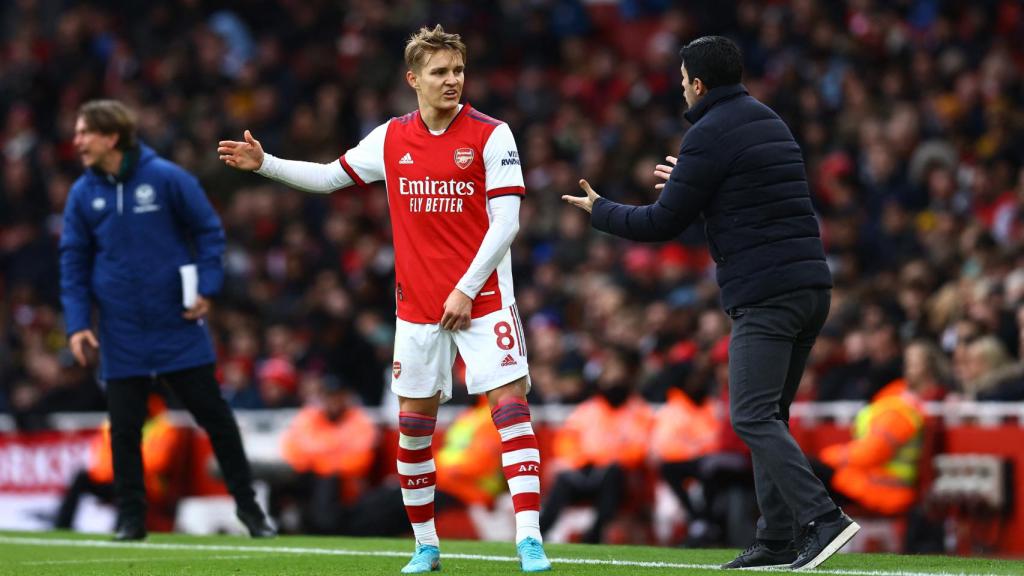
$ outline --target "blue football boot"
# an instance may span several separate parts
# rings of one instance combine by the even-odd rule
[[[402,568],[401,573],[406,574],[427,573],[440,570],[440,552],[437,546],[417,544],[415,552],[411,559],[406,566]]]
[[[551,570],[551,563],[546,555],[541,542],[532,537],[528,537],[517,544],[517,550],[521,563],[522,572],[539,572]]]

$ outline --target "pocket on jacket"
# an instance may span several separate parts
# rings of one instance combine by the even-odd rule
[[[734,320],[738,319],[745,315],[749,311],[749,307],[735,307],[727,310],[726,312],[729,317]]]

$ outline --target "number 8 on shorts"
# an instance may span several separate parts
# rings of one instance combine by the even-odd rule
[[[469,394],[481,394],[525,377],[529,386],[527,355],[525,338],[517,307],[513,305],[472,320],[469,329],[453,332],[442,329],[439,324],[418,324],[396,319],[396,330],[394,364],[402,369],[393,371],[392,390],[399,396],[410,398],[427,398],[441,391],[441,402],[447,401],[452,396],[452,366],[458,351],[466,364],[466,381]]]

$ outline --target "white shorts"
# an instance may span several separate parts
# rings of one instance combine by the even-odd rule
[[[472,320],[469,329],[454,331],[443,330],[439,324],[418,324],[396,319],[392,389],[397,396],[409,398],[428,398],[440,391],[442,404],[452,397],[452,369],[456,356],[456,352],[460,353],[466,365],[466,378],[468,393],[481,394],[510,383],[525,376],[529,385],[526,345],[517,307],[513,305]]]

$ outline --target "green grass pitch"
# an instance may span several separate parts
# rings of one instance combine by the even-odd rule
[[[263,541],[227,536],[198,537],[172,534],[155,534],[143,543],[116,543],[100,535],[87,535],[64,532],[38,533],[0,532],[0,576],[89,575],[228,575],[232,576],[353,575],[397,574],[411,554],[411,539],[328,538],[324,537],[284,537]],[[600,575],[714,574],[717,565],[732,558],[736,551],[617,546],[547,545],[555,575]],[[1024,575],[1024,561],[1015,561],[927,556],[840,554],[812,573],[857,576]],[[442,574],[509,575],[520,573],[512,543],[456,541],[442,542]]]

